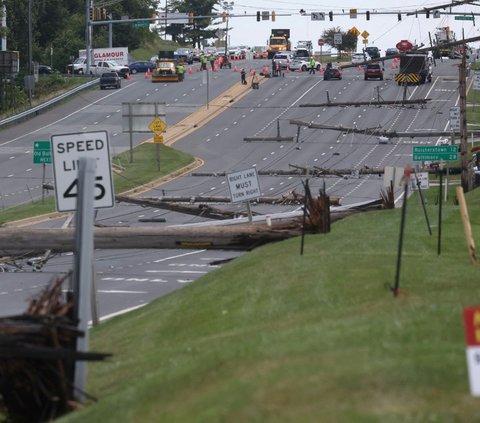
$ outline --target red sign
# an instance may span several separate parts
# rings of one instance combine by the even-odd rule
[[[319,46],[323,46],[325,43],[323,39],[318,39],[318,44]]]
[[[467,346],[476,346],[480,345],[480,307],[471,307],[467,308],[464,308],[463,313],[465,330],[465,334],[466,342]]]
[[[400,42],[396,44],[396,48],[401,52],[403,53],[413,48],[413,44],[410,41],[406,40],[401,40]]]

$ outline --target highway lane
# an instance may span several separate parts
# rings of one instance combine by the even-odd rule
[[[231,259],[238,257],[244,252],[228,251],[185,250],[154,250],[102,251],[96,250],[95,261],[98,315],[103,319],[116,313],[144,305],[157,298],[189,284],[210,271],[221,267]],[[61,254],[51,258],[41,271],[33,272],[27,264],[24,271],[0,273],[0,317],[22,313],[26,310],[29,301],[48,285],[49,281],[56,276],[66,273],[73,267],[73,254]]]
[[[356,68],[345,71],[343,81],[323,81],[321,77],[293,73],[266,81],[259,90],[252,91],[222,114],[194,133],[177,142],[174,147],[187,151],[206,160],[203,169],[214,172],[235,170],[256,165],[260,170],[288,169],[289,164],[335,168],[359,168],[363,166],[390,165],[402,166],[411,162],[412,140],[394,140],[392,144],[380,145],[375,138],[363,135],[305,128],[300,130],[299,144],[271,142],[244,142],[242,137],[256,135],[271,136],[276,134],[279,119],[282,135],[296,135],[296,127],[288,123],[290,119],[300,119],[311,122],[363,127],[374,127],[378,125],[387,130],[411,130],[444,129],[448,118],[448,109],[456,100],[453,78],[455,69],[448,62],[441,70],[440,78],[431,84],[418,87],[409,87],[408,95],[414,98],[432,97],[434,101],[425,108],[413,107],[404,108],[363,106],[343,108],[329,107],[320,109],[298,108],[301,103],[324,101],[327,89],[332,100],[344,101],[375,98],[376,86],[384,99],[401,99],[404,91],[391,80],[393,72],[387,72],[387,81],[363,81],[362,75]],[[330,195],[340,197],[344,205],[371,198],[377,198],[383,179],[377,175],[359,178],[346,175],[342,178],[332,177],[310,179],[313,193],[325,185]],[[129,205],[118,205],[113,209],[99,210],[97,222],[107,225],[153,225],[139,220],[151,217],[164,217],[167,224],[175,224],[201,222],[205,218],[181,215],[152,208],[141,208]],[[179,195],[229,195],[224,177],[198,177],[189,175],[175,180],[144,194],[144,196]],[[279,195],[294,190],[302,192],[302,177],[285,176],[260,177],[263,195]],[[134,294],[122,294],[125,282],[118,275],[108,281],[110,289],[118,293],[105,294],[119,309],[131,307],[135,300]],[[128,278],[144,278],[144,266],[136,266],[142,262],[135,254],[130,258],[127,252],[104,252],[112,261],[117,258],[130,267]],[[267,213],[278,211],[280,207],[254,206],[252,210]],[[164,285],[164,289],[175,289],[180,283],[172,281]],[[418,139],[417,141],[435,145],[436,138]],[[152,289],[145,296],[151,299],[160,293]],[[158,270],[168,271],[167,262],[160,262]],[[244,210],[242,203],[229,206],[233,210]],[[196,264],[187,255],[183,265]],[[282,211],[296,207],[282,207]]]
[[[130,141],[128,134],[122,132],[122,103],[127,102],[145,103],[158,102],[166,104],[166,121],[169,126],[175,124],[207,101],[207,85],[204,80],[207,73],[197,71],[198,65],[188,66],[192,73],[187,72],[185,79],[182,83],[153,83],[141,74],[132,75],[131,80],[122,80],[122,89],[106,91],[94,89],[80,93],[72,99],[33,118],[0,131],[0,178],[2,182],[0,192],[0,207],[7,207],[41,197],[42,165],[33,165],[33,142],[37,140],[50,140],[51,135],[55,134],[102,130],[106,130],[109,134],[111,153],[115,155],[129,148]],[[229,69],[223,69],[216,72],[208,72],[208,94],[210,101],[239,81],[239,74]],[[134,134],[133,141],[135,145],[150,137],[150,134]],[[48,181],[53,180],[52,166],[46,166],[46,177]],[[245,62],[239,61],[239,66]]]

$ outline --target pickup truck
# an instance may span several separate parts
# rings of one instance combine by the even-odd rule
[[[100,80],[100,89],[102,90],[111,87],[118,89],[121,88],[121,79],[117,73],[115,72],[106,72],[101,75]]]
[[[129,69],[127,66],[121,65],[114,61],[97,61],[94,66],[90,68],[91,74],[99,76],[106,72],[116,72],[119,76],[124,78],[128,78],[129,73]]]

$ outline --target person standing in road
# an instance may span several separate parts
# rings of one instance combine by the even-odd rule
[[[208,60],[206,55],[204,53],[201,57],[201,70],[207,70],[207,62]]]
[[[316,61],[315,61],[314,57],[311,57],[309,61],[309,68],[310,66],[309,74],[315,74]]]
[[[177,67],[177,72],[179,79],[179,81],[183,81],[184,77],[185,69],[182,62],[180,62]]]
[[[214,71],[215,63],[215,57],[212,52],[211,54],[210,52],[208,59],[209,63],[210,61],[211,66],[211,70]]]
[[[241,75],[241,81],[242,85],[246,85],[247,84],[246,77],[246,73],[244,68],[242,68],[240,73]]]

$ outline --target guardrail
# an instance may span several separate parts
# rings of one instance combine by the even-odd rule
[[[84,84],[78,86],[56,97],[45,102],[13,116],[0,120],[0,128],[6,125],[23,119],[27,117],[32,114],[36,114],[60,101],[61,101],[83,90],[91,87],[99,83],[99,78],[95,78],[95,79]]]

